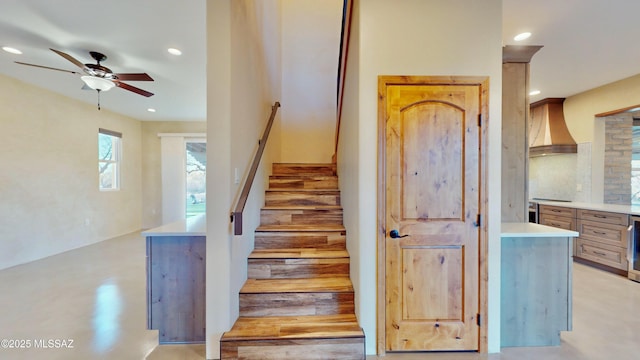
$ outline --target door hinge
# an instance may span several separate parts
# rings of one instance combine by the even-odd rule
[[[482,125],[482,114],[478,114],[478,127],[481,127]]]
[[[480,227],[481,225],[481,214],[478,213],[477,216],[476,220],[473,225],[476,227]]]
[[[477,324],[480,328],[481,326],[481,315],[478,313],[476,317],[477,321]]]

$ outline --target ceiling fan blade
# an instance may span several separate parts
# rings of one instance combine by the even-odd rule
[[[63,57],[74,64],[81,69],[83,69],[84,71],[85,65],[70,55],[55,49],[50,48],[50,50],[51,50],[56,53]]]
[[[148,74],[144,73],[117,73],[113,75],[118,79],[116,80],[137,81],[155,81]]]
[[[133,92],[143,96],[148,97],[153,96],[154,94],[145,90],[136,87],[119,81],[115,81],[116,86]]]
[[[79,72],[66,70],[62,69],[45,66],[40,65],[32,64],[21,62],[15,61],[15,63],[19,64],[24,65],[42,68],[46,69],[53,70],[75,74],[80,74]]]

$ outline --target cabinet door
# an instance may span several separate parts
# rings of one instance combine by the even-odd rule
[[[578,217],[582,220],[587,220],[610,224],[625,226],[628,226],[629,222],[629,215],[627,214],[616,213],[592,210],[580,209],[578,212]]]
[[[626,250],[627,246],[628,233],[627,226],[615,225],[580,219],[578,222],[578,228],[577,230],[580,234],[580,238],[622,248]]]
[[[578,238],[576,242],[576,256],[618,269],[626,271],[628,266],[626,255],[626,250],[622,248],[580,238]]]
[[[540,212],[540,214],[545,214],[558,216],[562,216],[571,218],[575,218],[576,216],[576,209],[556,206],[548,205],[541,205],[539,206]]]
[[[541,213],[540,216],[539,223],[543,225],[570,230],[576,230],[576,219],[574,218],[554,215],[550,215],[546,213]]]

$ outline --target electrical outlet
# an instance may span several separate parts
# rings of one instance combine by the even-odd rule
[[[235,184],[239,184],[240,180],[239,177],[239,173],[238,168],[234,168],[234,182]]]
[[[582,190],[582,184],[577,184],[576,186],[576,190],[577,192],[581,192]]]

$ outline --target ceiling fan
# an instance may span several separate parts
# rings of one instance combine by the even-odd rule
[[[82,72],[73,71],[16,61],[18,64],[31,66],[70,73],[80,75],[82,80],[88,88],[95,90],[99,93],[102,91],[107,91],[114,87],[118,87],[146,97],[152,96],[155,94],[123,82],[123,80],[132,81],[154,81],[147,73],[115,73],[110,69],[100,64],[108,58],[104,54],[93,51],[89,52],[91,56],[96,62],[96,64],[88,63],[84,64],[70,55],[61,51],[49,48],[54,52],[66,59],[82,70]]]

